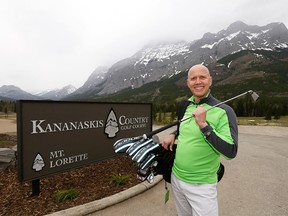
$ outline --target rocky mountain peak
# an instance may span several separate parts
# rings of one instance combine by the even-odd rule
[[[68,85],[60,89],[55,89],[45,92],[44,92],[37,94],[39,96],[43,98],[43,99],[56,100],[60,100],[68,95],[72,94],[77,88],[72,85]]]
[[[237,21],[229,25],[226,30],[222,30],[215,34],[211,33],[204,34],[202,38],[191,42],[183,41],[148,44],[132,56],[115,63],[101,77],[94,71],[84,85],[74,93],[79,95],[84,94],[88,94],[94,97],[111,94],[126,88],[138,88],[147,83],[171,77],[181,72],[186,70],[193,65],[201,63],[208,64],[233,53],[243,50],[267,49],[272,50],[281,47],[288,47],[288,32],[286,26],[282,23],[273,23],[263,26],[248,25],[241,21]]]
[[[235,33],[239,31],[243,31],[247,30],[249,26],[243,22],[241,21],[237,21],[229,25],[226,31],[228,34]]]
[[[2,85],[4,86],[0,87],[0,96],[12,100],[21,100],[19,99],[26,100],[38,100],[42,98],[37,96],[36,96],[29,93],[16,86],[12,85]]]

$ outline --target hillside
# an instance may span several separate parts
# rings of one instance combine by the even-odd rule
[[[178,41],[155,44],[150,44],[146,46],[133,55],[114,64],[108,69],[97,68],[81,88],[80,88],[66,98],[67,100],[82,99],[101,97],[119,92],[128,88],[135,89],[140,88],[145,85],[152,82],[156,82],[176,76],[189,68],[193,65],[201,63],[207,65],[216,63],[221,59],[232,54],[238,53],[245,50],[263,50],[276,51],[280,48],[288,48],[288,30],[283,23],[271,23],[265,26],[256,26],[248,25],[240,21],[231,24],[227,28],[215,33],[205,33],[202,38],[192,41]],[[226,73],[217,73],[214,80],[218,80],[226,77]],[[229,68],[227,64],[227,71],[229,73]]]
[[[58,100],[90,100],[133,101],[156,102],[163,103],[162,101],[169,103],[174,103],[175,99],[184,96],[188,94],[185,82],[186,75],[185,71],[193,65],[201,63],[207,65],[211,70],[214,82],[214,89],[213,93],[226,96],[252,88],[268,94],[287,95],[286,82],[287,78],[286,69],[288,40],[288,30],[283,23],[273,23],[263,26],[248,25],[240,21],[237,21],[216,33],[206,32],[201,39],[190,41],[175,41],[147,44],[140,50],[133,55],[125,59],[118,61],[109,68],[103,67],[97,67],[80,88],[72,90],[71,86],[66,87],[37,95],[33,95],[15,86],[4,86],[0,87],[0,99],[18,100],[22,99],[37,100],[47,99]],[[245,83],[241,82],[245,79]],[[270,85],[274,82],[274,86]]]
[[[252,89],[260,94],[268,96],[288,97],[288,81],[287,77],[288,73],[288,49],[278,49],[277,51],[257,50],[244,50],[225,57],[214,63],[209,64],[208,67],[213,78],[213,94],[223,97],[231,95],[235,95],[247,90]],[[90,100],[124,102],[173,102],[178,98],[190,95],[190,93],[186,85],[186,80],[187,70],[168,78],[164,78],[158,81],[151,82],[135,89],[127,88],[114,94],[107,96],[95,97],[91,95],[86,99]]]
[[[213,78],[213,85],[212,89],[213,95],[222,100],[227,99],[251,89],[261,95],[260,100],[255,106],[250,113],[245,113],[245,109],[252,110],[246,106],[252,106],[240,99],[231,104],[238,115],[253,115],[266,116],[271,110],[272,116],[279,108],[279,112],[283,114],[287,113],[288,95],[288,49],[278,49],[277,51],[257,50],[244,50],[225,57],[216,62],[209,64],[208,67]],[[168,78],[164,78],[158,81],[151,82],[136,89],[128,88],[108,96],[96,97],[91,96],[86,99],[95,101],[132,102],[149,102],[153,103],[155,109],[161,109],[158,107],[165,106],[169,110],[174,109],[175,102],[184,97],[190,96],[190,92],[186,85],[187,70]]]

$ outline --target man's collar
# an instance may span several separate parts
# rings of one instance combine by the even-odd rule
[[[201,104],[205,102],[208,97],[209,97],[211,90],[209,89],[208,93],[204,96],[206,97],[201,98],[198,104]],[[193,94],[188,100],[189,101],[194,104],[197,104],[195,101],[195,98]]]

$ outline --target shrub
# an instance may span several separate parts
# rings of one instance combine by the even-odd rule
[[[129,175],[113,174],[111,177],[113,182],[117,185],[119,185],[117,186],[123,185],[127,183],[130,177],[130,175]]]
[[[79,195],[80,192],[78,190],[74,189],[68,189],[66,190],[61,190],[56,193],[55,197],[56,201],[61,202],[68,200],[71,200],[75,198]]]

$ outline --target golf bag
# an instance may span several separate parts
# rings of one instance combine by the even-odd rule
[[[147,179],[151,175],[155,176],[158,175],[162,175],[164,180],[169,183],[171,183],[171,177],[172,169],[175,157],[177,146],[175,143],[173,146],[173,151],[167,150],[163,148],[161,148],[156,152],[147,155],[146,158],[151,158],[151,154],[155,157],[153,162],[152,162],[144,169],[140,168],[143,166],[139,163],[139,168],[137,172],[138,178],[143,181]],[[224,166],[221,162],[217,172],[217,176],[218,182],[221,180],[224,174],[225,168]],[[143,160],[146,161],[146,159]]]
[[[154,167],[152,167],[151,173],[152,171],[154,175],[162,175],[164,180],[169,183],[171,182],[171,174],[176,152],[177,145],[174,144],[173,147],[173,151],[167,150],[163,148],[160,150],[157,156],[157,165]]]
[[[140,164],[137,174],[138,174],[138,178],[142,180],[146,180],[151,173],[154,176],[158,175],[162,175],[164,180],[169,183],[171,183],[171,177],[172,169],[175,157],[177,146],[177,144],[173,144],[173,151],[167,150],[160,146],[157,150],[152,153],[148,153],[146,156],[147,159],[144,159],[144,161],[149,161],[151,165],[143,167],[146,169],[142,169],[143,165]],[[184,100],[180,102],[179,107],[177,114],[178,119],[182,119],[184,115],[185,111],[187,107],[190,103],[188,100]],[[224,174],[225,168],[224,166],[221,162],[217,172],[217,176],[218,182],[221,180]],[[178,134],[178,128],[177,126],[177,131],[175,131],[176,135]],[[149,159],[153,157],[153,161]]]

